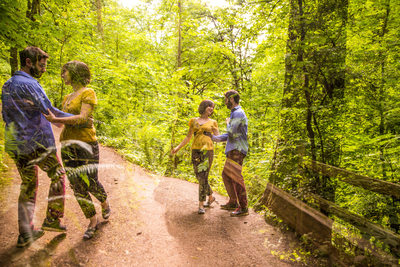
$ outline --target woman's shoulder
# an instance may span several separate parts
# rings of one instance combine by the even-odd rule
[[[194,123],[192,122],[197,122],[198,118],[199,117],[194,117],[190,119],[189,122]]]
[[[66,98],[70,97],[73,93],[69,93],[69,94],[64,95],[64,98]]]
[[[97,100],[95,91],[93,89],[89,88],[84,88],[82,92],[80,94],[82,101],[87,101],[92,104],[97,104]]]
[[[94,95],[96,94],[94,90],[92,88],[86,87],[82,89],[81,95],[95,94]]]

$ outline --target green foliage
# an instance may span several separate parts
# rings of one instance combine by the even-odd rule
[[[6,0],[0,3],[0,81],[2,85],[9,77],[9,50],[12,46],[20,49],[27,45],[38,45],[51,55],[47,72],[40,81],[53,103],[59,108],[64,95],[71,93],[71,88],[63,84],[60,75],[61,66],[72,59],[88,63],[92,74],[92,81],[89,86],[97,92],[98,104],[95,113],[95,124],[100,142],[117,149],[128,159],[162,175],[168,171],[175,176],[196,182],[191,162],[190,147],[185,147],[174,157],[169,151],[187,135],[189,118],[198,117],[197,108],[202,99],[212,99],[216,104],[213,117],[219,124],[220,132],[225,132],[225,118],[230,115],[223,102],[223,93],[230,88],[241,93],[241,103],[249,119],[249,133],[250,151],[245,160],[243,171],[251,205],[257,202],[268,180],[278,181],[283,188],[300,196],[306,192],[332,193],[336,203],[388,228],[395,228],[398,223],[399,205],[397,200],[371,193],[325,177],[305,176],[297,166],[299,158],[297,148],[303,145],[305,157],[327,163],[386,181],[398,182],[400,163],[399,122],[399,104],[400,51],[399,46],[400,6],[393,1],[381,0],[372,1],[348,0],[348,6],[339,6],[347,1],[313,1],[305,3],[302,16],[293,16],[290,1],[241,1],[227,8],[210,9],[200,1],[184,0],[179,10],[176,0],[146,1],[132,11],[122,7],[112,0],[103,1],[102,18],[100,22],[94,1],[82,0],[41,1],[41,12],[32,21],[26,18],[27,2]],[[209,179],[213,189],[225,195],[221,174],[225,159],[224,144],[217,144]],[[0,137],[0,162],[3,162],[4,144]],[[178,34],[180,24],[182,50],[178,51]],[[178,68],[177,56],[180,52],[181,62]]]

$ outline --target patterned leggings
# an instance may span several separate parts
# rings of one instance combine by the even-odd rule
[[[63,145],[61,152],[64,164],[71,187],[78,202],[86,218],[92,218],[96,213],[96,211],[90,195],[88,194],[90,193],[101,202],[106,201],[107,195],[102,184],[98,180],[99,149],[98,142],[87,143],[79,141],[73,141]]]
[[[205,201],[207,196],[211,195],[213,192],[209,184],[208,179],[209,172],[212,164],[213,158],[213,150],[202,150],[192,149],[192,161],[194,169],[195,175],[199,182],[199,201]]]

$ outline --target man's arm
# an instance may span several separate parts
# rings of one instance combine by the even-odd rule
[[[39,86],[35,87],[27,86],[26,89],[27,90],[26,95],[29,99],[29,100],[33,102],[33,106],[38,109],[43,114],[49,115],[48,110],[49,110],[57,117],[63,118],[68,117],[74,116],[74,114],[67,113],[60,110],[54,107],[51,103],[44,91],[42,87]],[[72,125],[72,127],[83,128],[90,128],[92,127],[94,122],[93,118],[91,118],[80,124]]]
[[[56,117],[69,117],[73,116],[73,114],[67,113],[60,110],[52,106],[51,105],[50,110]],[[48,113],[46,110],[46,114]]]
[[[41,86],[26,86],[26,96],[29,100],[33,102],[34,107],[36,107],[41,113],[48,114],[48,109],[52,111],[58,117],[68,117],[74,115],[72,114],[63,112],[53,106]]]
[[[210,137],[213,140],[211,141],[218,142],[222,142],[227,141],[228,137],[228,134],[227,133],[220,135],[214,135],[210,132],[204,132],[203,134]]]

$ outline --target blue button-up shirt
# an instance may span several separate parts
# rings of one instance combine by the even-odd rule
[[[38,81],[28,74],[22,71],[18,71],[3,85],[2,92],[2,113],[6,126],[5,138],[7,151],[22,155],[33,153],[39,146],[46,149],[51,148],[55,149],[55,141],[50,122],[41,114],[46,113],[48,108],[58,117],[62,117],[71,116],[71,114],[63,112],[53,107],[50,101]]]
[[[227,126],[227,133],[220,135],[216,136],[212,135],[212,140],[218,142],[222,142],[227,141],[225,151],[226,155],[229,151],[238,150],[246,155],[248,151],[248,142],[247,137],[248,125],[248,121],[244,111],[240,106],[237,106],[231,110],[230,121]]]

